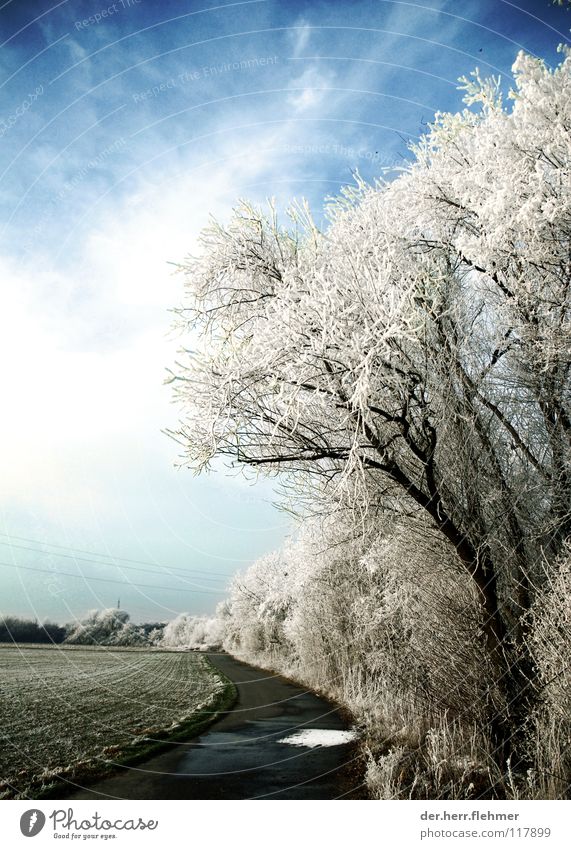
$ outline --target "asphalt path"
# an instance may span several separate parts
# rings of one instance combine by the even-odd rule
[[[78,788],[60,797],[72,799],[326,799],[354,797],[356,751],[354,744],[345,742],[335,745],[303,746],[282,742],[284,738],[306,731],[340,732],[347,729],[347,722],[332,704],[282,678],[242,663],[225,654],[209,654],[209,661],[237,686],[238,697],[234,707],[223,715],[203,734],[186,742],[173,742],[168,750],[134,766],[120,768],[115,775],[84,788]]]

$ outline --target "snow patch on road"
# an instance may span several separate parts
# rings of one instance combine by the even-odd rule
[[[357,738],[357,733],[353,731],[342,730],[308,729],[290,735],[277,741],[279,743],[285,743],[290,745],[310,747],[316,747],[321,746],[325,747],[334,746],[345,744]]]

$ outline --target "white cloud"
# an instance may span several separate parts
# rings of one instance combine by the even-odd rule
[[[173,363],[180,340],[173,338],[168,310],[182,301],[182,279],[167,262],[180,261],[197,247],[197,236],[212,212],[223,219],[238,196],[253,193],[242,187],[259,183],[271,187],[271,174],[282,174],[273,149],[276,131],[270,128],[257,136],[255,148],[245,152],[239,141],[229,141],[210,152],[215,166],[188,168],[181,173],[164,174],[154,182],[142,175],[137,188],[102,211],[85,236],[69,238],[74,256],[53,270],[40,270],[34,264],[15,266],[7,257],[0,258],[3,309],[0,313],[0,395],[3,411],[0,421],[0,440],[3,447],[1,501],[49,509],[56,493],[76,515],[98,502],[103,510],[113,478],[127,478],[144,457],[148,467],[164,463],[166,438],[159,431],[176,423],[177,414],[164,381],[167,366]],[[178,455],[173,445],[172,459]]]
[[[314,66],[310,66],[304,70],[300,76],[292,80],[290,86],[293,90],[288,97],[288,103],[297,112],[304,112],[316,108],[325,100],[330,104],[331,94],[330,90],[333,85],[335,77],[331,71],[323,71]]]
[[[43,275],[36,273],[32,278],[26,277],[28,270],[12,270],[5,261],[2,268],[4,309],[0,318],[0,356],[5,365],[0,372],[0,394],[3,410],[0,419],[2,498],[4,504],[17,503],[51,508],[56,500],[66,499],[74,513],[91,505],[101,495],[104,502],[103,480],[108,477],[110,464],[126,462],[133,439],[148,433],[149,427],[158,429],[159,410],[166,411],[166,399],[161,399],[162,366],[169,353],[167,343],[154,329],[146,329],[136,341],[107,352],[69,348],[65,323],[73,321],[73,311],[62,312],[60,327],[55,326],[53,320],[45,321],[40,303],[32,298],[33,284]],[[52,287],[67,286],[69,281],[53,272],[49,276]]]
[[[311,26],[303,17],[296,20],[291,31],[291,40],[293,43],[293,52],[295,56],[299,56],[306,47],[309,42],[311,34]]]

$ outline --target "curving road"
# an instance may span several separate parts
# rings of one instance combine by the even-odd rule
[[[210,662],[237,685],[238,697],[235,706],[201,735],[187,742],[175,742],[169,750],[135,766],[121,768],[117,775],[64,795],[71,799],[115,798],[128,799],[311,799],[355,798],[351,785],[356,783],[356,754],[354,744],[342,742],[347,725],[337,710],[331,704],[283,679],[240,662],[225,654],[209,654]],[[293,745],[283,739],[307,731],[336,745],[321,746]],[[320,734],[317,729],[332,733]]]

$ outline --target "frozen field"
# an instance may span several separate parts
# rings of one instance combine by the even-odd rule
[[[188,652],[79,648],[0,646],[0,798],[33,795],[59,777],[72,779],[105,767],[105,763],[125,754],[135,752],[166,732],[175,733],[200,710],[208,710],[225,692],[225,684],[204,656]]]

